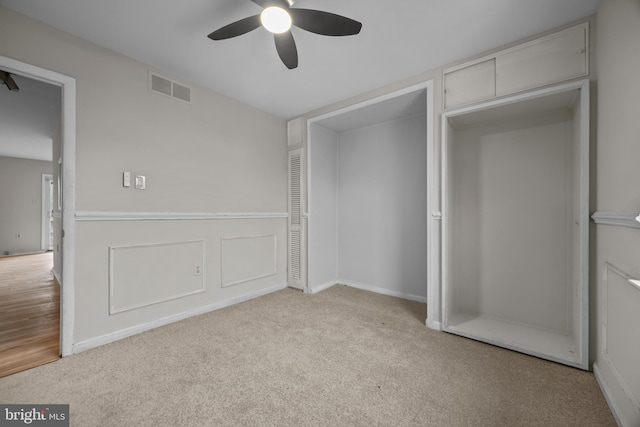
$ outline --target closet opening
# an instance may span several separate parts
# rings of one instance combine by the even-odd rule
[[[334,285],[340,284],[420,302],[427,303],[428,261],[430,228],[430,196],[432,152],[432,85],[428,82],[310,119],[307,125],[307,193],[308,213],[307,292],[315,293]]]
[[[443,287],[442,291],[443,327],[446,331],[584,369],[588,369],[588,209],[589,81],[579,81],[443,114],[443,249]]]

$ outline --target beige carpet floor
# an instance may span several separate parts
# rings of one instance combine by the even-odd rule
[[[314,296],[287,289],[225,309],[182,321],[4,378],[0,378],[0,403],[70,403],[71,426],[501,426],[616,426],[593,374],[452,335],[427,329],[424,325],[426,313],[425,305],[337,285]]]

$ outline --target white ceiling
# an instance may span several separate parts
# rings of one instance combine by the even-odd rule
[[[308,0],[298,0],[293,7],[318,9],[347,16],[364,23],[360,35],[334,38],[316,35],[297,28],[292,29],[299,52],[299,68],[290,71],[282,64],[276,52],[272,35],[262,28],[232,39],[214,42],[205,37],[214,30],[239,19],[260,13],[260,7],[248,0],[0,0],[0,4],[90,41],[132,57],[186,81],[191,81],[284,118],[290,118],[360,93],[511,42],[595,13],[600,0]]]
[[[52,139],[58,125],[61,107],[61,91],[59,87],[17,75],[11,75],[20,89],[18,92],[9,91],[4,84],[0,84],[0,156],[13,157],[48,161],[52,161]]]

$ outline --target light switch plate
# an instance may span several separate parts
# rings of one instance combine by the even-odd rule
[[[142,190],[146,189],[146,177],[142,175],[136,175],[135,178],[135,188],[138,190]]]
[[[129,188],[131,185],[131,173],[128,171],[124,171],[123,174],[123,187],[125,187]]]

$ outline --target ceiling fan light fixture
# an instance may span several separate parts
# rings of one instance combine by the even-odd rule
[[[280,34],[289,30],[292,24],[292,19],[288,12],[282,8],[278,7],[266,7],[260,15],[262,25],[269,31],[275,34]]]

